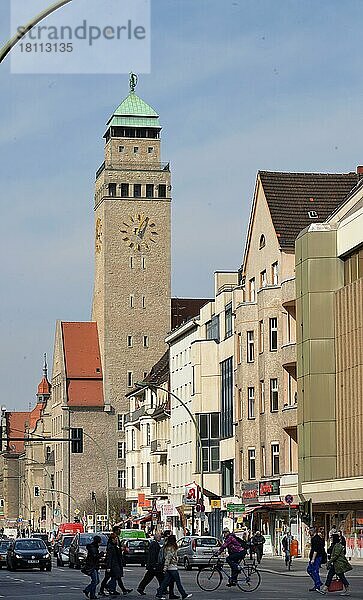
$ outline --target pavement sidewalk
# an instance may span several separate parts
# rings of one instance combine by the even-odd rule
[[[308,562],[306,558],[294,558],[291,568],[291,571],[288,571],[285,565],[283,557],[263,557],[259,570],[276,574],[297,577],[308,577],[306,570]],[[353,570],[349,572],[348,577],[356,577],[363,578],[363,559],[351,559],[351,563]],[[323,566],[320,573],[325,574],[326,567]]]

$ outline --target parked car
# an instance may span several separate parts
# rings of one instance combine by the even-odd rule
[[[51,561],[51,556],[43,540],[32,538],[20,538],[11,542],[7,552],[7,570],[14,571],[19,568],[23,569],[28,568],[40,568],[41,571],[45,570],[50,571],[52,566]]]
[[[13,540],[7,539],[9,540],[4,539],[0,539],[0,570],[2,567],[6,567],[7,563],[7,551]]]
[[[209,536],[187,536],[178,540],[178,551],[177,549],[178,564],[183,565],[186,570],[191,570],[193,566],[200,567],[206,566],[214,552],[220,547],[220,543],[217,538]]]
[[[132,538],[128,539],[122,539],[121,544],[123,563],[125,565],[133,563],[134,564],[140,564],[141,566],[145,566],[146,562],[149,543],[147,539],[141,538]]]
[[[44,533],[32,533],[31,536],[34,539],[39,539],[43,540],[45,544],[50,552],[52,551],[52,545],[50,541],[49,540],[48,534]]]
[[[87,551],[86,546],[93,541],[93,539],[96,534],[92,533],[80,533],[78,532],[73,538],[70,544],[69,549],[69,562],[68,564],[69,568],[76,568],[80,569],[84,563],[87,555]],[[101,559],[101,566],[104,566],[104,560],[106,552],[108,537],[101,533],[97,533],[101,538],[101,544],[99,547],[99,551],[104,553],[103,555],[103,559]]]
[[[57,561],[57,566],[63,566],[69,563],[69,551],[70,545],[74,537],[70,535],[65,535],[57,542],[56,549],[56,554],[55,554]]]

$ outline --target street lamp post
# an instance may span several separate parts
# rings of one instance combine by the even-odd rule
[[[195,429],[197,440],[199,447],[200,478],[201,498],[201,502],[202,508],[204,505],[204,479],[203,458],[202,443],[200,433],[199,426],[194,416],[187,405],[174,393],[169,390],[164,389],[163,387],[155,384],[154,383],[136,382],[135,386],[139,388],[144,389],[148,388],[152,390],[156,390],[159,389],[166,393],[170,396],[176,399],[179,404],[184,407],[188,414],[191,419]],[[204,530],[204,523],[201,517],[201,534]]]

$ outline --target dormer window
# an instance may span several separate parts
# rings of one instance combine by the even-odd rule
[[[308,217],[311,219],[317,219],[318,217],[318,213],[316,211],[312,210],[310,211],[308,211]]]
[[[260,237],[259,244],[259,249],[261,249],[265,247],[266,242],[264,234],[263,233]]]

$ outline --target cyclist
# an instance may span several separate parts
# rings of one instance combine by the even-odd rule
[[[221,546],[217,554],[217,555],[221,554],[224,550],[228,550],[228,556],[226,560],[231,569],[231,577],[227,586],[228,587],[236,586],[237,579],[239,571],[239,564],[241,560],[245,558],[247,552],[248,546],[247,542],[238,537],[227,528],[223,528],[223,534],[224,542]]]
[[[293,540],[293,536],[292,536],[290,531],[288,529],[281,541],[282,548],[285,555],[285,564],[287,567],[290,566],[292,561],[291,552],[290,547],[291,549],[291,541]]]

